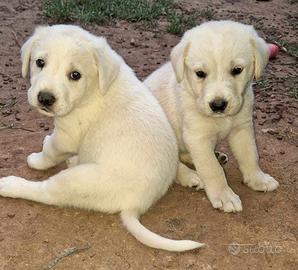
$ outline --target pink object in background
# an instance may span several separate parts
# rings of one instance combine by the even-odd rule
[[[279,47],[277,45],[269,43],[268,45],[269,53],[269,59],[273,59],[276,58],[277,55],[279,51]]]

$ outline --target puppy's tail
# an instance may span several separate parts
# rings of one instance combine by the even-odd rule
[[[138,216],[135,212],[131,211],[122,211],[121,214],[121,218],[123,223],[129,232],[137,239],[142,243],[153,248],[161,249],[165,250],[178,252],[195,249],[204,246],[204,244],[198,242],[187,240],[173,240],[165,238],[154,233],[149,230],[142,225],[138,220]]]

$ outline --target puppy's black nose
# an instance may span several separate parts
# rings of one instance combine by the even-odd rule
[[[213,112],[221,113],[224,112],[224,111],[227,106],[228,102],[223,99],[216,99],[209,103],[209,105],[210,107]]]
[[[48,107],[52,106],[55,102],[56,100],[55,96],[48,92],[39,92],[38,96],[37,99],[38,97],[38,102],[42,105]]]

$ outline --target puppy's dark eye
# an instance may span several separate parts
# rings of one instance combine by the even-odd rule
[[[80,79],[81,78],[81,74],[77,71],[74,71],[70,73],[69,76],[70,79],[76,81]]]
[[[196,71],[196,73],[197,77],[202,78],[206,78],[207,74],[203,71],[199,70],[200,71]]]
[[[238,75],[242,72],[243,69],[240,67],[236,67],[232,69],[231,73],[233,76]]]
[[[36,62],[37,67],[42,68],[45,66],[45,61],[42,59],[37,59]]]

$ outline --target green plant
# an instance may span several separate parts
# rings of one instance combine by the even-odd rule
[[[168,14],[168,20],[170,24],[169,25],[166,30],[170,33],[175,34],[180,34],[193,27],[196,25],[196,21],[197,17],[198,17],[196,13],[191,14],[187,16],[183,14],[179,14],[175,12],[170,13],[172,14]]]
[[[78,20],[86,23],[101,22],[110,22],[116,19],[121,20],[125,20],[131,22],[144,21],[148,21],[156,19],[164,13],[169,8],[173,7],[173,0],[159,0],[151,4],[147,1],[143,0],[46,0],[44,3],[44,14],[47,16],[60,21],[69,20],[69,21]]]
[[[104,24],[113,23],[118,20],[125,20],[129,22],[140,22],[145,25],[153,27],[156,26],[157,20],[164,17],[168,22],[167,31],[174,34],[181,34],[186,30],[196,25],[197,18],[200,16],[208,19],[212,19],[214,15],[213,10],[208,9],[198,12],[194,12],[187,14],[180,10],[178,11],[175,6],[174,0],[157,0],[153,1],[141,0],[45,0],[43,3],[43,7],[45,16],[49,17],[59,22],[68,22],[79,21],[83,23],[95,23]]]
[[[269,86],[269,82],[266,80],[259,80],[255,82],[256,86],[260,88],[267,88]]]
[[[278,45],[285,51],[290,55],[294,57],[298,58],[298,44],[296,43],[290,43],[284,40],[278,40],[277,45]]]
[[[207,8],[199,12],[199,16],[204,18],[208,20],[210,20],[214,19],[215,13],[215,11],[211,8]]]

